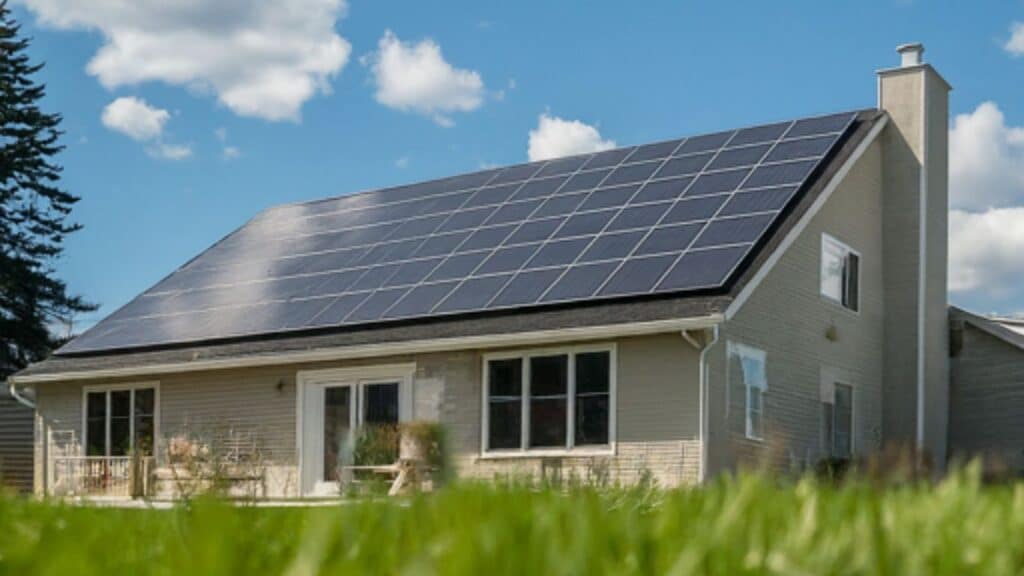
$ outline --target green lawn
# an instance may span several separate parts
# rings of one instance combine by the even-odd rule
[[[656,491],[575,490],[570,492],[464,485],[402,501],[369,501],[326,508],[237,508],[206,501],[168,511],[82,508],[13,500],[0,501],[0,572],[8,574],[262,574],[266,573],[413,574],[720,574],[1024,574],[1024,485],[983,487],[967,473],[940,485],[878,489],[863,484],[832,488],[806,481],[793,485],[777,485],[755,477],[725,480],[702,490]]]

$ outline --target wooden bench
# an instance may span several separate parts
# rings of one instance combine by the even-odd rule
[[[388,492],[388,496],[395,496],[399,494],[413,481],[421,483],[424,476],[435,472],[433,468],[408,460],[399,460],[398,462],[388,465],[354,465],[338,467],[342,472],[349,471],[355,472],[364,471],[378,474],[395,476]]]

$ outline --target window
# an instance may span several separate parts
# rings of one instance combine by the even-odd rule
[[[575,444],[580,445],[605,445],[609,443],[610,399],[610,368],[608,352],[590,352],[576,355],[575,368]]]
[[[613,436],[612,397],[613,391],[612,350],[606,347],[602,349],[577,349],[557,352],[547,351],[485,359],[485,404],[484,451],[569,450],[578,447],[608,447]]]
[[[849,459],[853,453],[853,391],[852,386],[836,383],[833,387],[832,399],[823,402],[823,447],[832,458]]]
[[[762,440],[764,433],[764,408],[763,397],[767,388],[766,367],[766,355],[763,351],[747,346],[730,342],[728,347],[729,365],[731,369],[738,370],[741,377],[744,393],[745,434],[747,438]]]
[[[391,425],[399,423],[399,382],[378,383],[363,384],[363,416],[362,423],[368,425]]]
[[[822,295],[853,311],[859,311],[859,271],[860,255],[847,246],[828,235],[822,235],[821,283],[821,291]]]
[[[86,456],[128,456],[134,448],[147,455],[153,455],[153,445],[156,434],[156,387],[141,387],[120,387],[104,389],[86,388],[85,397],[84,423]]]
[[[489,361],[489,395],[488,399],[489,419],[488,446],[492,449],[508,449],[521,447],[522,399],[522,359],[513,359]]]
[[[567,445],[567,426],[568,356],[565,355],[530,357],[530,429],[529,438],[531,447],[562,447]]]

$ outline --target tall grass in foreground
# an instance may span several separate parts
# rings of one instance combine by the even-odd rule
[[[1024,572],[1024,485],[982,486],[972,474],[960,474],[937,486],[875,488],[862,483],[833,487],[807,480],[785,486],[754,476],[724,479],[704,489],[665,491],[533,490],[464,484],[404,501],[368,501],[326,508],[237,508],[205,500],[171,511],[99,509],[10,500],[0,501],[0,572],[11,574],[483,574],[750,574],[1018,574]]]

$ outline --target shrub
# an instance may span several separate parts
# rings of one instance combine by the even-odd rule
[[[358,466],[374,466],[394,464],[398,460],[399,446],[399,426],[380,424],[378,425],[365,425],[356,432],[353,453],[353,463]]]

